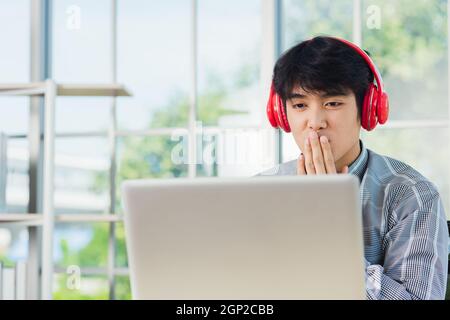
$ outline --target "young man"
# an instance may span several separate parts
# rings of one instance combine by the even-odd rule
[[[435,185],[410,166],[392,158],[378,154],[366,148],[359,138],[361,126],[371,131],[378,122],[383,123],[387,120],[388,106],[387,95],[383,93],[381,77],[367,54],[355,45],[345,40],[328,37],[317,37],[299,44],[282,55],[275,65],[272,89],[268,105],[268,115],[272,125],[292,133],[296,143],[302,152],[298,159],[282,164],[260,175],[284,175],[353,174],[359,177],[361,185],[364,242],[366,266],[366,293],[368,299],[444,299],[447,279],[449,237],[443,203]]]

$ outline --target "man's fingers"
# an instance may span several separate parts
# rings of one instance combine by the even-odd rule
[[[337,172],[336,165],[334,161],[334,156],[331,149],[331,146],[326,136],[318,137],[317,133],[313,132],[305,140],[303,154],[297,159],[297,174],[305,174],[309,175],[322,174],[336,174]],[[348,174],[349,170],[348,166],[344,166],[339,173],[344,174]]]
[[[336,168],[333,155],[331,149],[328,139],[326,136],[321,136],[320,139],[321,145],[322,147],[324,160],[326,172],[329,174],[335,174],[336,172]]]
[[[306,175],[305,165],[304,158],[303,154],[300,154],[299,158],[297,160],[297,175]]]
[[[321,145],[317,134],[316,132],[311,132],[309,137],[312,153],[312,160],[315,168],[316,174],[326,174],[326,170],[324,162],[324,157],[322,151]]]
[[[311,146],[309,140],[309,138],[306,138],[305,142],[305,146],[304,157],[305,167],[307,174],[316,174],[316,173],[312,157],[312,153]]]

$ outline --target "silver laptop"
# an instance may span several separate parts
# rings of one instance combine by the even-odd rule
[[[212,178],[157,180],[131,180],[124,182],[122,188],[125,213],[124,219],[133,299],[344,299],[365,299],[365,286],[361,208],[358,179],[352,175],[324,175],[320,176],[301,176],[234,178]]]

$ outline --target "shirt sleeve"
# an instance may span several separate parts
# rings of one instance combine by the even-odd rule
[[[440,196],[433,184],[429,182],[418,182],[409,189],[397,203],[395,210],[391,215],[396,222],[384,236],[385,255],[383,265],[373,264],[366,260],[366,294],[368,299],[373,300],[395,299],[410,300],[445,299],[448,268],[448,251],[449,237],[446,216]]]

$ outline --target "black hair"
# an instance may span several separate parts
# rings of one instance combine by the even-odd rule
[[[374,76],[367,63],[354,48],[334,38],[325,36],[319,36],[310,40],[304,41],[296,45],[284,53],[278,60],[275,65],[273,79],[275,90],[282,98],[286,107],[286,102],[294,87],[299,86],[305,91],[309,93],[346,94],[350,91],[354,93],[358,109],[358,119],[361,119],[362,109],[365,93],[369,85],[374,80]]]

